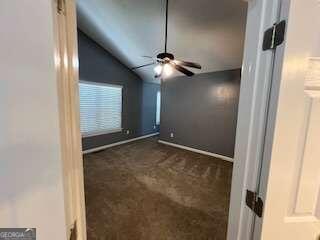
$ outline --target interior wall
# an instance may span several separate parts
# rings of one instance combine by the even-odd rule
[[[55,9],[52,1],[36,0],[32,1],[10,0],[0,0],[0,20],[1,38],[0,51],[1,55],[0,62],[0,71],[1,75],[0,86],[0,133],[0,224],[1,228],[36,228],[37,239],[56,240],[67,240],[67,234],[64,201],[62,160],[61,156],[59,119],[55,54],[55,41],[53,21],[53,13]]]
[[[164,141],[170,142],[229,157],[233,157],[234,151],[238,108],[240,81],[240,69],[233,70],[200,74],[189,77],[184,76],[163,80],[161,87],[161,120],[160,139]]]
[[[156,124],[156,108],[157,96],[157,92],[160,91],[160,86],[161,85],[148,82],[143,82],[142,95],[142,112],[141,123],[142,135],[145,135],[160,131],[159,130],[159,125]]]
[[[147,132],[152,133],[156,132],[156,129],[149,129],[149,127],[154,125],[152,118],[154,114],[144,107],[149,105],[143,103],[147,100],[144,96],[152,97],[153,89],[146,86],[140,77],[124,65],[107,51],[78,29],[79,62],[79,80],[122,85],[123,87],[122,125],[122,132],[101,135],[88,137],[82,139],[83,150],[89,149],[113,143],[126,140],[140,136]],[[148,129],[143,128],[148,127]]]

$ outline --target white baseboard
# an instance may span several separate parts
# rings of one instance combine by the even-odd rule
[[[118,142],[106,145],[94,148],[86,150],[82,152],[84,154],[91,153],[103,150],[111,147],[120,145],[134,141],[150,137],[154,136],[159,135],[159,132],[155,133],[142,136],[135,138],[130,139],[123,141]]]
[[[197,149],[181,145],[173,143],[167,142],[168,141],[159,140],[158,142],[163,144],[171,146],[182,149],[198,153],[206,155],[215,157],[229,162],[234,162],[234,159],[229,157],[213,153]]]

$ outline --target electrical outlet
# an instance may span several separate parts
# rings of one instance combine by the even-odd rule
[[[130,133],[129,129],[128,131],[127,129],[126,134],[129,135]]]
[[[170,137],[173,138],[174,136],[174,134],[172,133],[170,133]]]

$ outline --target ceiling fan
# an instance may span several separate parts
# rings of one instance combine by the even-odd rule
[[[156,58],[154,58],[150,56],[143,56],[141,57],[149,58],[153,60],[153,62],[132,68],[132,70],[134,70],[148,66],[150,66],[156,64],[158,65],[154,68],[155,74],[155,78],[161,77],[164,72],[167,76],[171,74],[173,70],[174,69],[188,76],[192,76],[195,74],[194,73],[186,68],[185,67],[195,68],[197,69],[201,69],[201,65],[197,63],[190,62],[178,60],[176,60],[173,54],[168,52],[167,51],[168,29],[168,12],[169,0],[166,0],[166,11],[165,32],[165,51],[161,53],[157,54]]]

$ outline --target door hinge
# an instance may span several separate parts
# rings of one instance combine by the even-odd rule
[[[257,216],[261,218],[263,213],[263,200],[259,197],[257,193],[249,190],[247,190],[246,195],[246,204]]]
[[[57,0],[57,12],[60,14],[65,14],[65,0]]]
[[[77,226],[76,221],[70,231],[71,232],[70,235],[70,240],[77,240]]]
[[[263,45],[263,49],[264,51],[268,50],[272,50],[277,48],[277,46],[281,45],[284,41],[285,36],[286,22],[285,20],[275,24],[270,28],[266,30],[264,34]]]

